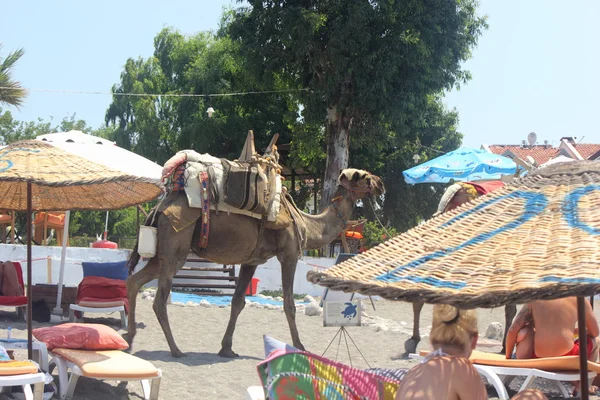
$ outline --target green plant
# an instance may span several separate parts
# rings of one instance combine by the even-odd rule
[[[261,295],[273,297],[273,298],[278,297],[283,297],[283,293],[282,289],[277,289],[279,290],[264,290],[260,292]],[[294,294],[294,299],[299,300],[303,300],[306,296],[306,294]]]
[[[386,227],[385,229],[377,222],[372,221],[366,223],[364,227],[363,235],[364,247],[368,249],[372,247],[397,235],[399,232],[395,229],[391,227]]]

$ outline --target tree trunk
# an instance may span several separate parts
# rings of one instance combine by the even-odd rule
[[[325,173],[322,186],[323,188],[320,207],[322,212],[329,205],[338,185],[338,178],[341,170],[348,167],[349,159],[349,131],[351,122],[351,118],[347,116],[342,112],[336,111],[336,107],[333,107],[328,110],[328,118],[326,130],[327,140],[327,157]]]

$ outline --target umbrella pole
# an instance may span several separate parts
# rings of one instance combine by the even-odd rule
[[[27,337],[28,341],[27,345],[28,353],[28,359],[31,360],[32,358],[32,244],[31,246],[32,238],[32,184],[29,180],[27,183],[27,237],[27,299]]]
[[[107,239],[108,227],[109,211],[107,211],[106,216],[105,224],[104,237],[105,242]]]
[[[70,214],[70,210],[67,210],[65,214],[65,220],[63,230],[63,238],[61,252],[61,259],[59,273],[59,278],[58,282],[57,291],[56,305],[53,311],[52,310],[53,314],[63,316],[62,302],[63,286],[64,278],[64,274],[66,255],[66,250],[69,234]]]
[[[586,322],[585,301],[585,297],[579,296],[577,299],[578,325],[579,334],[580,356],[580,370],[581,400],[589,400],[589,389],[587,361],[587,335]]]

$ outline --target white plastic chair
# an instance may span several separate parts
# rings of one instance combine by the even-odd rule
[[[87,307],[81,306],[77,304],[70,304],[69,311],[69,322],[81,322],[83,318],[83,314],[86,312],[97,313],[106,313],[119,312],[121,317],[121,324],[123,329],[128,329],[128,319],[126,315],[125,308],[124,306],[107,307],[103,308],[99,307]],[[75,315],[75,311],[81,312],[82,317],[76,321]]]

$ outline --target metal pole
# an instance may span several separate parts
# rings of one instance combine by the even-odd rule
[[[104,234],[104,238],[105,242],[107,240],[108,228],[109,211],[108,210],[106,214],[105,229]]]
[[[70,214],[70,210],[66,210],[63,231],[63,237],[61,253],[61,260],[59,270],[59,278],[58,282],[57,291],[56,305],[52,312],[56,315],[63,315],[62,302],[63,287],[64,277],[64,272],[66,256],[66,250],[69,234]]]
[[[28,353],[28,358],[30,361],[33,357],[32,352],[32,250],[31,246],[32,238],[32,184],[29,180],[27,183],[27,218],[26,222],[27,236],[27,335],[28,341],[27,345]]]
[[[577,302],[578,322],[580,353],[580,373],[581,395],[581,400],[589,400],[589,389],[587,361],[587,335],[586,322],[585,301],[585,297],[581,296],[577,298]]]

